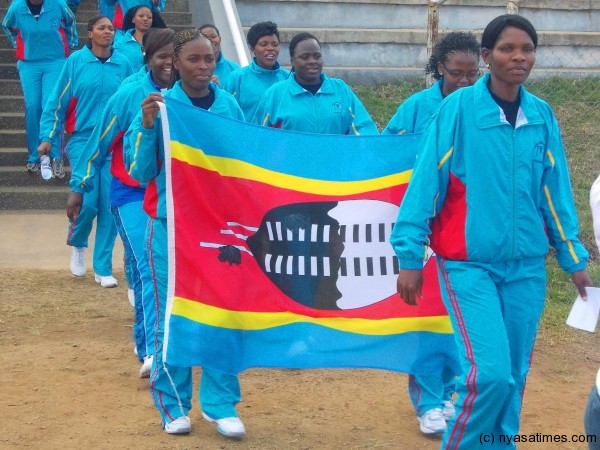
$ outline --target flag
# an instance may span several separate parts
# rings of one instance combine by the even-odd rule
[[[414,165],[419,136],[358,136],[316,135],[261,127],[220,116],[168,98],[161,114],[165,147],[169,248],[169,279],[164,344],[165,360],[175,366],[201,366],[234,374],[253,367],[303,368],[378,368],[411,373],[438,374],[443,360],[458,368],[450,321],[441,300],[434,258],[424,261],[423,297],[418,307],[406,305],[395,292],[399,263],[388,240]]]

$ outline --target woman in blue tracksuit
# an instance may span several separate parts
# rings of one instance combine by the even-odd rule
[[[199,27],[199,31],[210,39],[215,48],[216,65],[212,81],[221,87],[225,85],[230,74],[241,67],[238,64],[224,57],[221,48],[221,40],[220,33],[216,26],[212,24],[205,24]]]
[[[40,155],[47,154],[62,129],[71,134],[67,149],[67,154],[72,166],[76,166],[87,142],[106,104],[125,78],[131,74],[132,70],[126,59],[111,48],[114,32],[111,21],[106,17],[100,15],[89,20],[87,29],[90,42],[80,50],[70,56],[55,84],[55,88],[44,108],[40,125],[40,143],[38,150]],[[95,183],[97,189],[86,194],[81,212],[70,226],[67,244],[73,246],[71,261],[71,271],[76,276],[84,276],[86,270],[84,257],[94,218],[97,216],[97,221],[93,263],[96,281],[104,287],[112,287],[118,285],[112,274],[112,251],[117,232],[110,211],[109,193],[111,180],[110,167],[108,163],[97,176]]]
[[[114,48],[126,57],[134,71],[139,71],[144,66],[143,45],[143,39],[145,34],[152,28],[167,28],[159,13],[146,6],[139,5],[127,11],[124,18],[123,29],[121,34],[115,37]]]
[[[144,200],[144,209],[150,217],[146,237],[146,245],[149,263],[153,274],[156,304],[155,353],[150,382],[150,389],[156,406],[162,418],[163,428],[169,434],[189,433],[191,429],[188,412],[191,407],[192,391],[192,368],[173,367],[162,359],[168,281],[165,174],[164,153],[161,124],[157,119],[158,109],[157,101],[164,101],[160,93],[153,93],[142,102],[142,110],[134,120],[125,137],[125,162],[131,176],[142,183],[148,183]],[[220,114],[244,121],[243,114],[233,97],[210,82],[215,65],[214,48],[210,40],[198,31],[184,31],[176,34],[174,43],[173,72],[179,80],[164,95],[165,99],[172,98]],[[216,423],[220,433],[229,437],[241,437],[245,435],[245,429],[235,410],[235,404],[240,401],[240,387],[238,377],[203,368],[199,395],[203,416],[207,421]]]
[[[564,150],[558,125],[550,107],[543,101],[529,93],[522,87],[535,61],[537,34],[530,22],[518,15],[504,15],[491,20],[482,35],[482,57],[491,71],[472,86],[460,89],[446,99],[424,133],[415,167],[390,240],[399,259],[398,292],[407,304],[415,304],[421,288],[423,255],[428,245],[435,251],[443,299],[452,323],[462,369],[457,385],[457,415],[449,421],[442,443],[442,449],[515,448],[514,440],[509,444],[498,442],[500,434],[515,436],[518,432],[522,397],[538,324],[545,300],[545,260],[549,243],[555,248],[559,265],[569,273],[582,297],[591,281],[585,269],[588,255],[577,237],[578,227]],[[483,432],[487,440],[480,441]]]
[[[479,76],[479,56],[480,48],[474,34],[462,32],[452,32],[445,36],[434,48],[426,68],[426,73],[432,75],[437,82],[431,87],[415,94],[402,103],[382,133],[396,135],[423,132],[433,116],[438,110],[443,99],[458,89],[474,84]],[[409,394],[419,421],[421,431],[426,434],[443,433],[447,430],[446,420],[456,415],[452,397],[455,391],[455,373],[447,366],[445,361],[439,361],[440,372],[438,376],[410,374],[408,385]]]
[[[37,149],[39,142],[39,125],[43,108],[53,89],[55,82],[72,50],[78,46],[78,39],[74,14],[62,0],[31,0],[28,5],[27,0],[13,0],[2,22],[3,31],[16,51],[17,64],[25,101],[25,121],[27,137],[27,145],[29,154],[25,168],[30,172],[39,171],[39,159]],[[53,171],[55,176],[63,177],[60,150],[60,142],[57,141],[49,153],[53,160]]]
[[[247,120],[252,118],[260,100],[265,91],[274,84],[287,78],[290,72],[282,68],[277,60],[280,52],[279,39],[279,34],[276,23],[270,22],[261,22],[252,26],[247,33],[247,42],[254,57],[249,65],[232,72],[225,83],[221,85],[224,89],[232,94],[238,102]]]
[[[117,229],[124,245],[126,270],[130,275],[130,286],[134,293],[134,301],[135,313],[133,334],[139,360],[143,363],[140,369],[140,377],[144,378],[149,376],[154,352],[154,324],[156,320],[152,284],[152,276],[145,253],[145,233],[148,220],[148,216],[143,209],[145,186],[130,177],[125,169],[123,155],[123,137],[139,110],[139,106],[147,95],[168,88],[171,76],[174,32],[170,29],[152,29],[145,40],[145,59],[150,70],[143,79],[120,88],[110,99],[85,148],[84,153],[73,170],[70,182],[72,192],[67,203],[67,214],[72,221],[78,215],[81,208],[84,193],[93,191],[97,173],[101,171],[107,159],[111,159],[111,168],[112,180],[110,192],[111,208]]]
[[[311,33],[300,33],[291,40],[289,47],[292,69],[292,73],[288,79],[275,84],[263,96],[251,121],[256,124],[289,130],[322,134],[363,135],[379,135],[377,127],[360,101],[344,81],[328,77],[322,73],[323,63],[319,41]]]
[[[105,8],[110,7],[114,7],[114,14],[112,19],[114,27],[118,30],[123,29],[125,14],[132,8],[141,5],[151,8],[154,11],[162,12],[164,9],[166,4],[166,0],[101,0],[101,5]]]

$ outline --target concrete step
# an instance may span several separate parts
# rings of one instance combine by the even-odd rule
[[[11,111],[15,113],[24,113],[25,109],[24,100],[22,95],[0,95],[0,104],[2,105],[0,108],[1,111]]]
[[[0,79],[0,96],[22,96],[22,90],[20,82],[18,79]]]
[[[25,120],[24,113],[13,112],[0,112],[0,129],[25,129]],[[3,108],[3,111],[7,110]]]
[[[65,167],[66,174],[65,178],[59,179],[43,180],[39,171],[31,173],[27,172],[24,164],[17,166],[4,166],[0,167],[0,186],[4,187],[43,186],[67,186],[70,176],[70,167]]]
[[[4,148],[0,147],[0,166],[24,166],[27,159],[28,155],[26,148]]]
[[[0,64],[0,78],[5,79],[19,79],[17,68],[15,63],[6,63],[4,64]]]
[[[14,48],[13,50],[12,47],[8,48],[4,48],[0,47],[0,64],[16,64],[17,58],[16,60]]]
[[[11,210],[58,210],[65,209],[70,190],[67,186],[58,186],[50,185],[51,181],[42,189],[39,187],[8,187],[0,186],[0,210],[4,211]]]
[[[26,134],[24,129],[20,129],[16,130],[12,129],[10,130],[0,130],[0,145],[6,148],[26,148]]]

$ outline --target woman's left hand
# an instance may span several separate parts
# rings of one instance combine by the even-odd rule
[[[573,282],[576,286],[579,294],[583,300],[587,300],[586,287],[592,287],[593,285],[591,278],[586,270],[583,270],[572,273],[571,276]]]

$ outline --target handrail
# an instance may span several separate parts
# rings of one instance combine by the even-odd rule
[[[232,36],[235,48],[240,66],[247,66],[249,63],[248,55],[246,49],[246,44],[242,36],[240,30],[232,2],[232,0],[222,0],[222,2]]]

